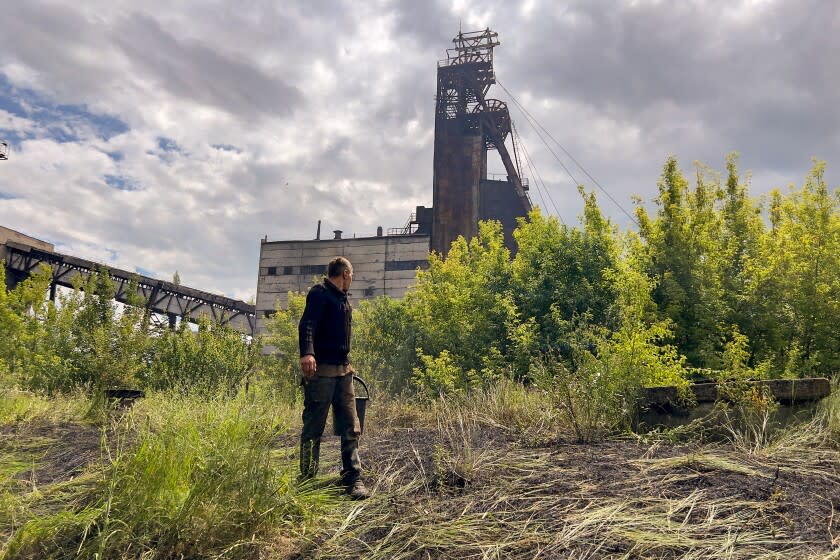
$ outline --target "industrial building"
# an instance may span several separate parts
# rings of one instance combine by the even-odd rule
[[[360,300],[382,296],[401,298],[416,279],[416,270],[428,268],[429,244],[428,222],[421,223],[414,220],[406,228],[384,235],[381,227],[375,237],[341,238],[342,232],[336,230],[332,239],[321,240],[318,235],[314,240],[280,241],[269,241],[263,238],[261,245],[256,307],[257,311],[256,332],[264,332],[264,319],[273,312],[277,303],[286,308],[288,292],[305,292],[325,275],[327,263],[335,256],[343,256],[349,259],[353,265],[354,276],[350,299],[352,305],[357,305]],[[415,215],[430,216],[429,210],[419,206]]]
[[[447,58],[438,62],[433,169],[432,208],[419,206],[404,228],[390,228],[385,235],[381,227],[375,237],[344,238],[338,229],[332,239],[321,239],[320,231],[314,240],[282,241],[261,240],[256,307],[257,332],[263,332],[264,319],[273,312],[277,303],[285,307],[288,291],[304,292],[324,274],[327,262],[335,256],[346,256],[354,265],[354,278],[351,301],[381,296],[402,297],[415,280],[417,269],[427,268],[430,250],[445,255],[453,241],[460,235],[469,238],[477,234],[479,221],[492,219],[502,222],[506,244],[514,252],[516,248],[512,235],[518,217],[526,216],[531,209],[527,181],[521,177],[516,143],[513,138],[510,114],[504,102],[486,97],[489,89],[496,81],[493,66],[493,49],[499,45],[497,33],[487,30],[460,34],[453,39],[454,47],[447,50]],[[489,178],[487,170],[488,151],[498,152],[506,172],[501,178]],[[509,137],[513,148],[509,151],[505,143]]]

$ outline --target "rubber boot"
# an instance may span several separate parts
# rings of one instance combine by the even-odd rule
[[[304,481],[314,478],[318,474],[320,447],[320,439],[312,440],[302,441],[300,447],[300,473],[299,480]]]

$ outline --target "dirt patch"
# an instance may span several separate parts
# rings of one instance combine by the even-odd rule
[[[831,450],[766,451],[754,455],[731,446],[647,445],[635,440],[616,440],[583,445],[559,442],[536,448],[523,448],[505,432],[487,426],[460,441],[435,430],[402,428],[365,437],[361,450],[366,480],[376,495],[358,511],[354,510],[354,524],[338,529],[334,527],[308,542],[303,551],[315,557],[431,558],[484,556],[492,553],[509,558],[562,557],[715,558],[750,558],[763,555],[785,558],[802,558],[829,553],[837,547],[831,543],[840,532],[840,523],[834,513],[840,506],[840,454]],[[338,438],[326,438],[322,448],[326,472],[339,469]]]
[[[39,486],[70,480],[80,474],[100,459],[100,430],[95,426],[82,423],[64,423],[30,426],[0,426],[0,453],[10,453],[24,454],[32,458],[34,467],[31,471],[17,475],[31,480]]]

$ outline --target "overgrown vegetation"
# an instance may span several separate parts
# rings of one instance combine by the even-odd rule
[[[289,294],[289,305],[269,320],[266,338],[253,340],[202,317],[172,329],[157,325],[141,300],[113,306],[114,286],[105,270],[48,302],[49,270],[38,271],[11,291],[0,290],[0,535],[3,558],[535,558],[832,558],[840,545],[836,495],[840,495],[840,392],[836,391],[813,411],[781,428],[772,416],[779,404],[749,380],[836,374],[840,365],[840,332],[832,324],[840,312],[840,194],[825,186],[823,164],[817,162],[803,185],[753,201],[731,155],[723,175],[699,165],[691,186],[672,157],[664,167],[654,212],[638,207],[639,232],[621,232],[602,215],[593,194],[581,190],[584,210],[578,227],[534,211],[514,232],[520,250],[511,256],[498,223],[483,223],[476,238],[456,240],[446,258],[434,254],[405,300],[365,300],[354,313],[353,365],[373,384],[376,398],[368,413],[362,455],[373,498],[365,503],[346,502],[332,483],[329,465],[338,462],[338,447],[325,442],[324,475],[310,485],[296,482],[299,429],[297,323],[305,303],[303,294]],[[709,416],[680,428],[636,434],[639,395],[645,386],[675,385],[684,389],[699,375],[719,380],[722,399]],[[142,388],[147,395],[132,406],[105,400],[105,388]],[[263,357],[263,343],[275,350]]]
[[[725,175],[698,164],[692,186],[672,157],[664,165],[654,214],[638,206],[639,232],[621,232],[603,216],[593,194],[580,190],[584,205],[580,226],[573,227],[535,211],[515,230],[518,252],[511,257],[498,224],[484,223],[475,239],[456,239],[445,259],[433,254],[428,270],[419,272],[417,286],[401,301],[383,299],[363,302],[357,312],[354,362],[380,386],[400,390],[407,388],[428,399],[494,385],[501,378],[544,387],[557,385],[533,378],[546,372],[546,360],[554,364],[547,369],[577,382],[588,379],[625,404],[612,410],[622,412],[606,430],[632,423],[633,396],[642,386],[686,385],[696,372],[726,380],[835,375],[840,367],[840,331],[831,324],[831,317],[840,316],[840,192],[829,190],[824,180],[824,164],[817,161],[802,186],[774,191],[760,201],[750,198],[734,154],[727,157]],[[300,299],[274,321],[273,336],[280,341],[294,337],[295,309],[303,305]],[[594,405],[593,418],[603,413],[590,397],[596,385],[580,392],[581,406]]]

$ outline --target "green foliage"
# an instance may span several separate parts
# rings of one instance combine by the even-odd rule
[[[750,355],[748,338],[738,331],[737,327],[733,325],[731,334],[731,338],[725,345],[721,359],[723,370],[720,372],[721,380],[731,379],[733,380],[766,379],[770,364],[766,362],[754,367],[749,367],[749,359]]]
[[[840,191],[829,192],[824,178],[825,164],[817,161],[800,189],[791,187],[785,195],[776,190],[771,196],[771,230],[763,239],[762,266],[757,269],[754,290],[759,322],[763,328],[764,355],[773,358],[776,369],[799,370],[801,375],[828,374],[840,371],[840,331],[836,327],[836,317],[840,316]]]
[[[120,387],[167,389],[212,393],[220,389],[233,390],[256,365],[258,344],[251,345],[241,334],[227,327],[200,317],[198,331],[193,333],[185,320],[178,331],[153,328],[143,302],[137,295],[136,279],[127,285],[128,305],[117,305],[112,301],[117,287],[106,270],[93,271],[83,282],[80,276],[73,292],[58,292],[55,303],[45,298],[51,279],[51,270],[44,266],[11,291],[0,294],[0,326],[4,335],[0,339],[0,373],[5,374],[7,385],[16,384],[24,388],[51,395],[82,389],[101,396],[104,389]]]
[[[641,234],[644,240],[649,273],[655,281],[653,297],[662,315],[674,325],[674,335],[678,347],[692,365],[703,367],[712,367],[720,336],[719,323],[723,314],[717,245],[719,237],[720,222],[713,208],[717,185],[708,183],[708,177],[698,168],[695,190],[689,191],[688,182],[679,168],[675,158],[671,156],[665,164],[659,184],[658,211],[655,220],[651,220],[642,208],[637,209]]]
[[[454,241],[446,258],[431,255],[429,269],[418,274],[417,286],[405,296],[409,314],[417,330],[418,355],[440,356],[446,350],[453,366],[467,372],[485,370],[492,362],[495,355],[507,356],[516,350],[515,342],[508,334],[522,324],[510,291],[511,275],[511,262],[509,252],[505,246],[501,225],[495,221],[480,224],[479,235],[468,242],[461,237]]]
[[[362,377],[385,391],[397,393],[409,387],[412,372],[417,363],[416,347],[417,331],[415,324],[411,320],[407,301],[383,297],[374,299],[362,301],[358,308],[354,310],[352,360],[355,368]]]
[[[289,524],[301,525],[317,511],[324,496],[302,493],[295,482],[295,465],[290,462],[279,468],[273,457],[274,441],[284,429],[283,412],[270,400],[255,403],[241,396],[209,400],[157,398],[144,402],[139,412],[125,417],[115,429],[101,434],[106,463],[99,482],[62,511],[30,520],[17,531],[5,549],[6,558],[123,558],[151,556],[161,558],[252,557],[267,533]]]
[[[727,174],[724,186],[716,174],[699,165],[694,190],[690,190],[674,158],[669,158],[663,170],[655,220],[642,210],[638,212],[649,274],[657,281],[653,296],[661,315],[674,323],[676,345],[692,366],[721,369],[725,343],[733,326],[748,339],[746,361],[750,368],[767,368],[768,375],[792,377],[833,374],[840,370],[840,336],[832,321],[840,312],[840,195],[829,191],[824,179],[824,163],[816,161],[802,188],[791,187],[786,194],[776,189],[770,194],[767,221],[762,218],[760,205],[752,200],[738,173],[736,154],[729,154],[726,163]]]
[[[575,347],[572,362],[550,353],[534,362],[530,375],[535,384],[542,392],[547,403],[559,414],[565,428],[571,428],[578,442],[589,442],[628,427],[635,412],[637,394],[640,386],[634,377],[625,375],[626,372],[613,368],[611,362],[600,359],[586,348]]]
[[[187,321],[182,321],[176,330],[165,329],[152,339],[150,350],[151,359],[144,376],[144,385],[155,390],[168,390],[175,389],[183,393],[211,395],[220,390],[234,391],[256,366],[260,344],[259,339],[248,344],[243,335],[229,326],[212,322],[206,316],[198,319],[198,330],[192,333]]]
[[[674,386],[685,389],[688,385],[683,356],[679,355],[675,347],[666,343],[672,335],[668,320],[648,322],[646,318],[651,308],[651,280],[628,259],[621,262],[616,270],[610,270],[605,276],[613,281],[618,300],[610,307],[618,326],[612,331],[604,327],[581,322],[566,336],[564,352],[545,353],[532,364],[530,377],[579,441],[592,441],[630,426],[635,417],[640,390],[644,386]]]
[[[306,294],[288,292],[288,304],[285,310],[277,303],[273,315],[265,320],[266,333],[262,339],[270,351],[263,361],[263,366],[273,387],[278,389],[292,399],[296,398],[296,389],[301,376],[299,360],[298,325],[305,306]]]
[[[437,357],[423,354],[421,349],[416,349],[423,367],[415,367],[412,381],[421,394],[431,398],[454,393],[458,390],[464,390],[469,384],[469,378],[454,361],[449,351],[444,349]]]
[[[668,319],[660,320],[656,318],[655,311],[656,307],[652,299],[654,281],[644,272],[645,262],[641,259],[640,240],[635,234],[629,234],[623,239],[625,258],[616,260],[615,269],[607,270],[603,275],[612,282],[616,298],[610,309],[616,326],[600,338],[597,345],[599,358],[611,370],[628,379],[636,379],[638,384],[649,387],[658,386],[673,386],[685,388],[688,383],[684,363],[685,359],[670,342],[673,337],[672,324]]]
[[[517,306],[523,317],[533,317],[538,330],[541,350],[557,345],[573,327],[573,318],[585,315],[591,323],[604,326],[609,324],[609,312],[616,295],[615,286],[606,272],[616,267],[618,255],[612,226],[601,214],[593,194],[581,191],[584,202],[583,229],[561,225],[557,218],[543,216],[539,209],[533,210],[526,220],[521,220],[514,234],[519,249],[512,263],[512,292]]]

